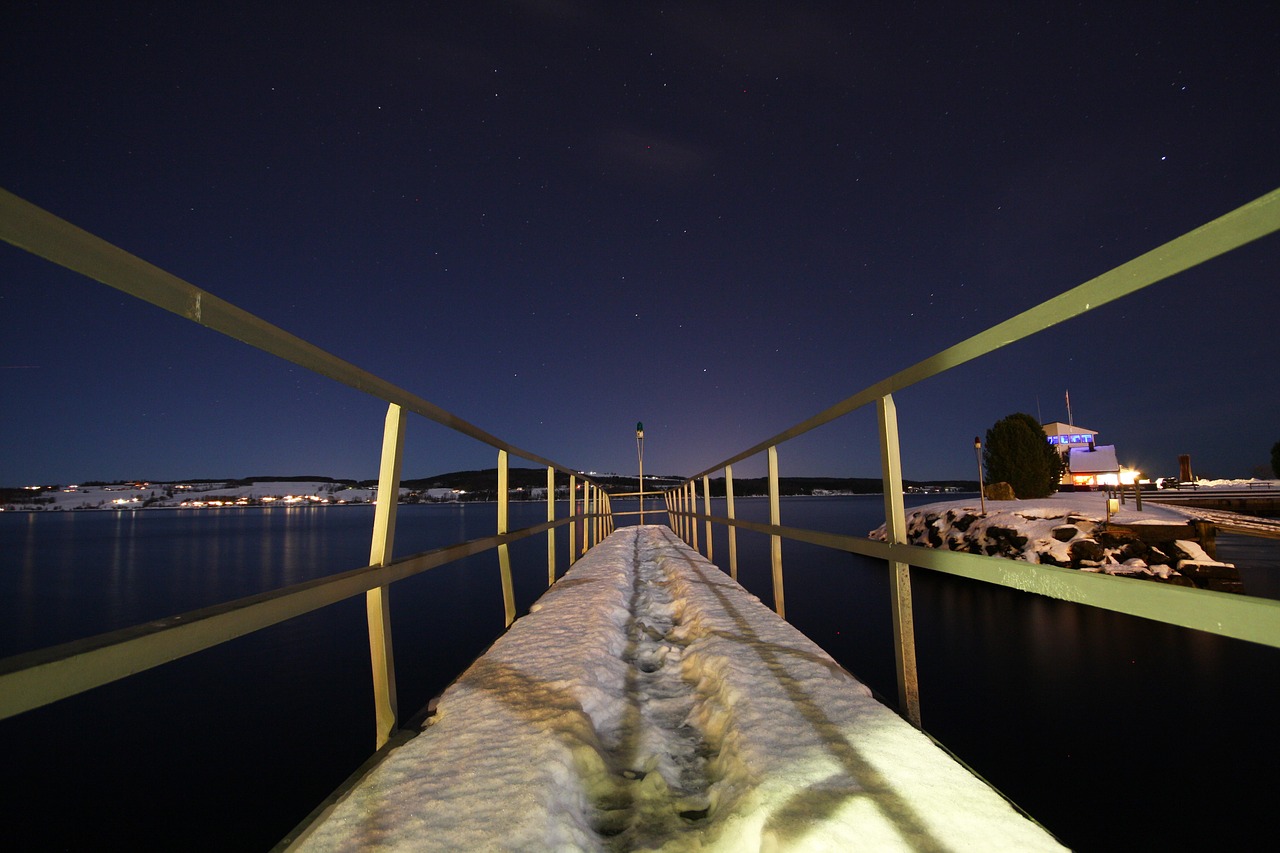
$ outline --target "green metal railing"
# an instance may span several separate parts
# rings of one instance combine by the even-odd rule
[[[892,394],[1154,284],[1280,230],[1280,188],[1167,243],[881,381],[766,440],[709,467],[664,494],[673,529],[697,550],[699,521],[705,522],[706,553],[710,560],[712,523],[728,527],[730,575],[737,577],[736,530],[742,528],[770,536],[773,590],[776,612],[785,619],[781,542],[788,539],[886,560],[893,576],[890,586],[899,705],[903,714],[919,728],[920,720],[909,568],[915,566],[1273,647],[1280,648],[1280,601],[1148,583],[1141,581],[907,544],[897,417]],[[780,525],[777,448],[784,443],[874,403],[877,409],[886,524],[886,542]],[[767,525],[735,518],[732,465],[764,452],[767,456],[771,523]],[[710,516],[710,474],[724,471],[727,517]],[[696,511],[698,479],[702,479],[703,512]]]
[[[1280,648],[1280,602],[1161,585],[906,544],[900,454],[894,393],[1280,230],[1279,189],[1158,248],[893,375],[794,426],[704,470],[662,495],[671,525],[689,543],[712,557],[712,524],[727,526],[729,574],[737,576],[737,529],[769,535],[775,608],[785,618],[782,554],[783,538],[886,560],[893,575],[891,593],[900,707],[911,722],[920,725],[909,565]],[[387,402],[378,494],[398,495],[406,416],[415,413],[496,449],[499,504],[496,534],[396,560],[392,559],[397,503],[387,499],[376,504],[369,565],[320,579],[0,661],[0,720],[61,699],[363,593],[366,599],[377,716],[376,744],[384,745],[396,727],[398,715],[388,605],[389,588],[395,582],[474,554],[497,550],[507,624],[515,618],[509,546],[522,539],[547,532],[548,584],[555,580],[555,528],[568,525],[570,563],[612,531],[615,517],[603,487],[582,476],[582,504],[576,500],[579,472],[505,442],[454,415],[292,335],[0,189],[0,237],[18,247],[271,354]],[[781,525],[778,480],[778,446],[875,402],[879,425],[887,542]],[[547,466],[547,522],[514,531],[508,529],[506,480],[510,455]],[[770,503],[769,524],[736,519],[732,465],[763,453],[767,456]],[[711,516],[709,475],[724,471],[727,517]],[[568,474],[571,500],[567,517],[555,517],[555,473]],[[701,479],[702,509],[696,505]]]
[[[129,628],[18,655],[0,661],[0,720],[36,708],[364,593],[366,605],[375,698],[377,748],[383,747],[397,727],[398,714],[388,592],[394,582],[472,555],[497,549],[506,624],[510,625],[516,615],[509,548],[513,542],[547,532],[548,585],[556,581],[555,529],[568,525],[569,564],[613,530],[609,497],[601,486],[572,469],[505,442],[445,410],[351,364],[112,245],[6,191],[0,189],[0,238],[22,249],[323,376],[369,394],[387,403],[377,495],[398,495],[407,413],[415,413],[497,450],[497,525],[496,534],[399,559],[392,558],[398,501],[381,499],[376,502],[369,566]],[[516,456],[547,467],[547,521],[512,532],[508,523],[508,457]],[[555,517],[555,473],[568,474],[570,500],[567,517]],[[579,513],[578,488],[583,492]]]

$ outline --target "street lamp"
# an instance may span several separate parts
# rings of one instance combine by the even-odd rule
[[[975,456],[977,461],[980,487],[980,497],[982,513],[985,517],[985,489],[983,477],[983,471],[981,459],[981,450],[982,446],[980,437],[975,435],[974,442]]]
[[[643,469],[643,446],[644,434],[642,422],[637,422],[636,427],[636,436],[639,471],[639,495],[640,507],[639,522],[642,527],[644,524],[644,508]]]

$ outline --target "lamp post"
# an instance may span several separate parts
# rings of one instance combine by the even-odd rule
[[[644,526],[644,508],[643,469],[643,445],[644,435],[642,422],[637,422],[636,427],[636,436],[639,471],[639,499],[640,503],[639,520],[640,525]]]
[[[975,456],[977,461],[979,477],[981,509],[983,515],[985,516],[985,490],[981,457],[981,450],[982,446],[980,437],[975,435],[974,442]]]

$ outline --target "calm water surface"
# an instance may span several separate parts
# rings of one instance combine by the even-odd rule
[[[1248,849],[1267,831],[1270,797],[1242,780],[1273,773],[1279,753],[1273,733],[1280,652],[914,569],[913,583],[924,728],[1074,848]],[[369,755],[373,730],[363,603],[355,599],[0,724],[10,795],[0,799],[8,849],[264,849],[271,846]],[[0,515],[0,656],[67,641],[360,566],[367,562],[371,507]],[[401,709],[408,715],[436,694],[503,630],[496,555],[489,552],[402,582],[391,593]],[[886,571],[877,561],[784,542],[788,617],[884,697],[896,697]],[[493,532],[495,505],[401,506],[396,552],[401,556]],[[783,524],[863,535],[882,519],[881,497],[783,499]],[[1250,593],[1280,598],[1280,547],[1247,537],[1221,537],[1220,557],[1240,564]],[[518,607],[524,612],[546,584],[545,539],[539,536],[513,545]],[[767,537],[742,530],[738,538],[741,582],[771,604]],[[545,504],[513,504],[513,528],[543,521]],[[764,521],[767,501],[739,498],[739,516]],[[714,559],[727,564],[727,533],[715,530]],[[567,569],[567,531],[559,531],[559,573]]]

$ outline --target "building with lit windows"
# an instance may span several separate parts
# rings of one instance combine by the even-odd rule
[[[1080,488],[1115,487],[1121,485],[1131,485],[1139,475],[1137,471],[1125,468],[1118,463],[1115,445],[1098,445],[1096,441],[1097,432],[1061,422],[1054,422],[1042,425],[1048,441],[1067,461],[1059,485]]]
[[[1050,444],[1055,447],[1061,455],[1067,456],[1071,448],[1085,448],[1096,441],[1097,432],[1072,425],[1056,422],[1042,425]]]

